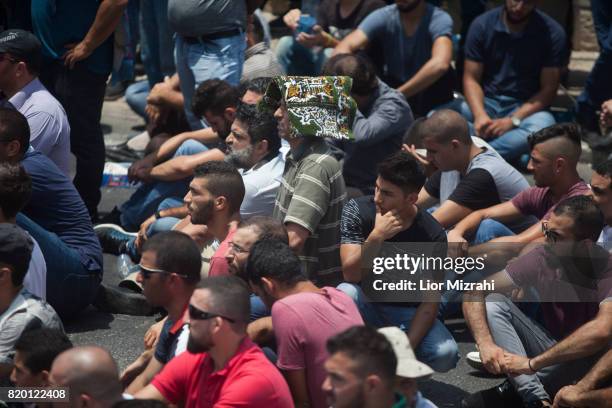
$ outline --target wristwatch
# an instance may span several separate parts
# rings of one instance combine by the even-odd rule
[[[515,127],[519,127],[521,123],[521,119],[515,116],[513,116],[510,118],[513,126]]]
[[[157,210],[157,212],[156,210],[154,214],[155,218],[155,219],[159,219],[162,218],[161,215],[160,210]]]

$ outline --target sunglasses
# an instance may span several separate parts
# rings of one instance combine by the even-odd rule
[[[203,311],[190,304],[188,306],[189,319],[194,320],[208,320],[213,318],[218,317],[222,318],[232,323],[236,323],[236,320],[228,317]]]
[[[155,273],[162,274],[169,274],[167,275],[174,274],[184,278],[188,278],[188,276],[184,274],[180,274],[172,272],[164,271],[166,270],[152,268],[144,267],[143,265],[139,264],[138,266],[143,277],[143,279],[149,279],[151,275]]]
[[[542,232],[544,235],[547,241],[552,242],[556,242],[561,238],[560,234],[548,228],[548,221],[543,221],[542,224]]]

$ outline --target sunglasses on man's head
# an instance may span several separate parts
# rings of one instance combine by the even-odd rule
[[[144,266],[140,264],[138,266],[142,275],[144,279],[149,279],[151,275],[155,273],[162,274],[175,274],[174,272],[171,272],[160,269],[150,268]],[[176,273],[177,276],[184,277],[182,278],[186,278],[189,276],[182,274],[180,274]]]
[[[232,323],[236,323],[236,320],[228,317],[203,311],[190,304],[188,306],[189,319],[194,320],[208,320],[217,317],[224,319]]]
[[[542,231],[547,241],[552,242],[557,242],[560,238],[561,237],[559,233],[553,230],[549,229],[548,225],[548,221],[543,221],[542,224]]]

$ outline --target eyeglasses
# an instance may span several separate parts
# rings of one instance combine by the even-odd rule
[[[155,273],[164,274],[174,274],[181,277],[186,278],[188,278],[188,276],[184,274],[180,274],[163,270],[161,269],[149,268],[139,264],[138,266],[143,277],[143,279],[149,279],[151,275]]]
[[[234,252],[238,254],[244,253],[248,253],[250,251],[241,247],[233,242],[229,242],[229,248]]]
[[[188,306],[189,319],[194,320],[208,320],[213,318],[218,317],[222,318],[232,323],[236,323],[236,320],[228,317],[203,311],[190,304]]]
[[[553,230],[549,229],[548,225],[548,221],[542,221],[542,232],[544,235],[547,241],[552,242],[557,242],[561,237],[559,233]]]

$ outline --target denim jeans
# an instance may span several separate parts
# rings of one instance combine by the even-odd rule
[[[596,34],[600,50],[599,56],[586,80],[583,92],[577,99],[577,113],[582,122],[590,130],[599,130],[597,114],[595,112],[600,109],[603,102],[612,98],[612,78],[609,76],[612,71],[612,3],[608,0],[591,0],[591,6],[595,29]]]
[[[198,85],[206,80],[217,78],[224,80],[235,86],[239,85],[246,46],[245,35],[242,33],[238,35],[213,40],[199,41],[191,41],[178,34],[175,37],[175,62],[180,81],[181,90],[184,97],[185,114],[193,131],[204,127],[202,121],[193,114],[191,107],[194,92]]]
[[[145,108],[147,104],[147,98],[150,92],[150,88],[149,81],[143,80],[134,83],[128,86],[125,92],[125,96],[126,102],[131,109],[140,116],[146,120]]]
[[[524,314],[511,300],[501,294],[492,294],[486,297],[486,306],[487,322],[496,345],[511,353],[528,357],[534,357],[546,351],[556,344],[556,340],[542,327]],[[526,404],[545,399],[550,400],[560,388],[582,378],[595,363],[599,354],[542,369],[533,375],[521,375],[508,378]]]
[[[507,162],[515,162],[521,159],[526,160],[523,156],[528,155],[530,151],[527,139],[530,134],[555,124],[555,120],[551,113],[547,111],[539,111],[523,119],[519,127],[511,130],[496,138],[487,141]],[[493,119],[508,117],[520,107],[523,102],[517,99],[505,96],[501,96],[489,97],[485,96],[484,101],[485,109],[488,115]],[[473,126],[474,118],[468,104],[464,101],[459,108],[459,113]]]
[[[305,47],[297,42],[293,36],[284,36],[279,41],[277,45],[276,52],[278,60],[288,75],[319,75],[325,62],[331,55],[332,49],[317,50]]]
[[[170,76],[175,73],[174,54],[174,46],[173,33],[169,25],[167,16],[168,4],[168,0],[141,0],[140,15],[141,54],[146,75],[151,88],[157,83],[163,81],[164,76]]]
[[[122,205],[120,209],[121,213],[121,225],[129,231],[137,231],[142,223],[156,211],[163,200],[173,197],[181,199],[186,195],[191,178],[189,177],[181,180],[165,182],[166,181],[156,181],[151,183],[143,184],[137,189],[127,202]],[[206,151],[208,148],[198,141],[192,140],[187,140],[178,148],[173,157],[192,155]]]
[[[263,302],[260,297],[254,294],[251,294],[250,297],[251,312],[249,320],[251,322],[261,318],[271,316],[271,311]]]
[[[47,302],[51,304],[62,320],[70,319],[75,316],[92,302],[102,279],[102,270],[94,271],[86,270],[81,261],[81,254],[76,250],[66,245],[57,235],[46,230],[23,214],[17,214],[17,224],[28,232],[38,243],[44,256],[47,268],[46,286]]]
[[[105,148],[103,135],[101,127],[101,115],[104,99],[107,76],[92,72],[81,62],[76,64],[73,69],[68,69],[61,61],[45,61],[45,68],[41,73],[40,78],[44,85],[58,100],[62,105],[66,112],[70,127],[71,152],[76,156],[76,175],[73,181],[91,216],[97,214],[97,207],[101,198],[101,193],[100,189],[105,161]]]
[[[495,238],[506,236],[511,236],[516,234],[503,224],[495,220],[491,219],[483,219],[479,225],[474,237],[473,242],[474,245],[481,244],[489,241]]]
[[[378,328],[388,326],[399,326],[402,330],[407,331],[417,311],[416,307],[395,306],[388,304],[372,303],[368,301],[359,285],[348,283],[342,283],[337,288],[348,295],[355,301],[366,324],[374,326]],[[455,367],[459,359],[458,347],[452,335],[446,327],[440,320],[436,319],[432,326],[416,348],[415,353],[418,359],[428,365],[437,372],[446,372]]]

